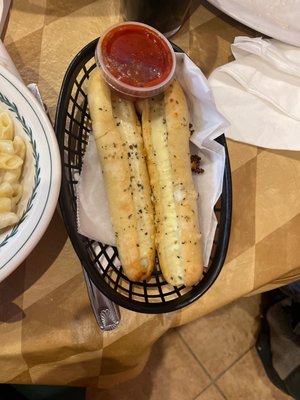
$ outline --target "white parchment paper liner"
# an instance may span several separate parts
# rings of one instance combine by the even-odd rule
[[[195,187],[199,194],[198,202],[200,227],[203,237],[204,266],[208,264],[217,223],[213,208],[222,191],[223,178],[225,161],[225,152],[223,146],[212,140],[225,132],[228,127],[228,123],[216,109],[211,90],[205,77],[196,65],[185,55],[185,54],[176,53],[177,64],[176,75],[184,90],[187,98],[194,132],[191,137],[191,154],[198,154],[201,158],[201,166],[205,172],[194,176]],[[84,159],[82,170],[77,188],[77,194],[78,232],[90,238],[106,244],[115,245],[115,238],[109,215],[107,199],[104,186],[101,168],[93,135],[91,134]]]

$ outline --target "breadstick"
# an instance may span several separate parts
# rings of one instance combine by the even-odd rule
[[[119,98],[112,94],[109,87],[102,77],[101,72],[97,69],[91,74],[88,85],[88,100],[93,130],[102,169],[108,200],[111,220],[115,231],[118,251],[121,263],[125,273],[130,280],[137,281],[149,278],[153,270],[155,255],[154,220],[149,180],[144,153],[140,124],[138,122],[133,103],[128,100]]]
[[[189,117],[187,103],[183,92],[178,82],[174,81],[165,92],[164,96],[145,100],[142,106],[142,130],[147,156],[147,160],[151,186],[154,199],[156,234],[156,246],[161,269],[167,282],[175,286],[180,285],[191,286],[195,284],[202,278],[203,266],[201,242],[201,237],[198,220],[197,197],[193,183],[190,165],[189,142]]]

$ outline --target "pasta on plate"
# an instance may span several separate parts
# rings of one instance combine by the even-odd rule
[[[23,186],[21,182],[22,172],[26,154],[26,146],[24,140],[19,136],[15,134],[15,129],[13,120],[8,111],[5,110],[0,113],[0,230],[15,224],[19,221],[19,217],[17,213],[17,206],[23,194]]]

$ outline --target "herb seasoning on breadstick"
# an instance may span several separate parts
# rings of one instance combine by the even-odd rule
[[[121,263],[125,273],[130,280],[135,281],[147,279],[151,276],[155,257],[154,220],[149,181],[145,158],[140,125],[132,102],[118,97],[112,93],[108,85],[104,80],[97,67],[90,76],[88,87],[88,101],[94,135],[102,169],[112,223],[115,231],[118,251]]]
[[[184,92],[176,79],[167,89],[164,95],[145,100],[140,104],[142,108],[142,129],[155,208],[156,244],[161,270],[167,282],[172,285],[182,285],[191,286],[200,281],[203,273],[201,238],[198,221],[197,196],[193,183],[190,165],[189,142],[189,114]]]

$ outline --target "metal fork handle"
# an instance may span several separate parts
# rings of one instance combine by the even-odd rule
[[[105,331],[109,331],[115,329],[119,324],[120,320],[120,316],[119,307],[104,295],[93,283],[85,271],[84,267],[82,267],[85,281],[89,298],[91,305],[93,311],[97,322],[101,329]],[[43,101],[37,84],[32,83],[27,86],[42,106],[48,117],[51,123],[50,116],[47,107]]]
[[[46,105],[43,101],[40,93],[38,85],[35,83],[31,83],[27,85],[27,87],[30,91],[35,97],[37,99],[44,110],[52,125],[53,125],[51,119],[49,112],[49,111]]]
[[[109,299],[96,287],[88,276],[83,266],[83,273],[85,280],[88,294],[93,311],[97,322],[101,329],[105,331],[109,331],[115,329],[119,324],[120,320],[120,316],[119,307],[113,302]]]

